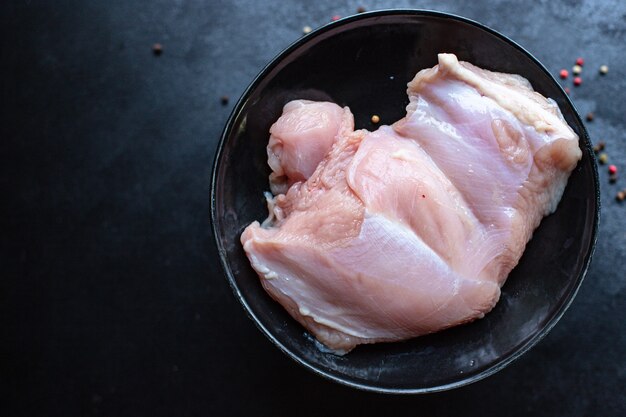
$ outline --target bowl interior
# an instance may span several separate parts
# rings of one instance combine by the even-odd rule
[[[214,230],[222,262],[234,291],[250,315],[269,338],[293,358],[313,370],[338,381],[361,388],[389,392],[423,392],[445,389],[477,380],[498,370],[538,341],[556,322],[571,301],[584,276],[595,242],[599,208],[597,174],[588,137],[579,116],[558,84],[532,56],[502,36],[471,21],[439,13],[412,11],[388,11],[360,15],[322,28],[293,45],[268,66],[253,83],[237,105],[225,130],[217,155],[213,179],[212,212]],[[344,357],[322,352],[311,336],[265,293],[242,248],[239,239],[242,231],[252,221],[265,219],[267,211],[262,192],[268,190],[268,169],[265,152],[271,124],[278,118],[285,103],[293,99],[329,100],[350,107],[355,116],[356,128],[373,128],[369,121],[371,114],[380,114],[381,123],[391,123],[404,116],[407,102],[406,85],[418,70],[436,65],[438,52],[449,52],[482,68],[519,74],[527,78],[538,92],[557,101],[568,123],[580,137],[584,157],[573,173],[557,211],[543,220],[527,247],[523,257],[506,282],[499,303],[484,319],[435,334],[403,342],[360,346]]]

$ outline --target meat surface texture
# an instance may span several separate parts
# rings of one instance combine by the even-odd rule
[[[268,162],[273,172],[270,178],[271,189],[274,194],[284,193],[290,185],[297,181],[302,181],[310,177],[319,163],[325,156],[333,144],[344,116],[344,111],[334,103],[324,102],[315,102],[304,100],[296,100],[286,104],[282,115],[270,130],[270,139],[267,148]],[[347,117],[351,117],[348,112]]]
[[[419,72],[408,85],[409,103],[406,118],[372,132],[355,129],[351,112],[332,103],[296,100],[287,104],[282,115],[272,127],[268,151],[272,195],[268,199],[269,217],[262,225],[255,221],[241,234],[242,245],[265,290],[322,343],[338,354],[347,352],[360,344],[402,340],[434,332],[483,317],[498,302],[501,287],[521,256],[541,218],[555,211],[570,174],[581,157],[577,136],[565,122],[556,103],[534,92],[528,81],[520,76],[487,71],[457,60],[454,54],[439,54],[439,65]]]

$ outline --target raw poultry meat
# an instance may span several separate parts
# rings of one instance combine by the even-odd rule
[[[269,218],[261,225],[255,221],[244,230],[240,240],[266,291],[323,344],[337,353],[345,353],[359,344],[402,340],[433,332],[483,317],[497,302],[506,277],[519,260],[529,239],[542,218],[555,210],[569,177],[581,156],[577,136],[565,122],[555,102],[534,92],[528,81],[520,76],[487,71],[457,60],[454,54],[439,54],[439,65],[419,72],[408,85],[409,103],[406,118],[372,132],[354,129],[353,117],[348,108],[340,109],[336,104],[295,101],[287,104],[280,119],[272,126],[268,154],[273,195],[268,197]]]
[[[283,115],[272,126],[270,130],[270,139],[267,147],[268,163],[273,172],[270,177],[270,184],[273,194],[285,193],[289,185],[297,181],[303,181],[310,177],[319,163],[323,159],[330,149],[338,132],[345,111],[336,104],[327,102],[316,102],[304,100],[296,100],[288,103],[284,108]],[[347,117],[351,117],[350,113],[346,113]]]

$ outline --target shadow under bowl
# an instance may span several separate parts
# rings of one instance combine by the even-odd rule
[[[308,369],[343,384],[370,391],[400,393],[423,393],[448,389],[474,382],[498,371],[538,342],[556,323],[573,300],[587,270],[595,244],[599,218],[599,187],[596,167],[589,137],[580,118],[566,94],[545,68],[528,52],[504,36],[473,21],[444,13],[412,10],[391,10],[367,13],[344,19],[321,28],[293,44],[269,64],[252,83],[237,104],[227,124],[217,150],[212,181],[211,210],[213,229],[221,261],[233,291],[251,318],[268,338],[285,353]],[[293,99],[327,100],[350,108],[355,116],[356,128],[374,129],[370,122],[372,113],[379,114],[382,123],[392,123],[405,115],[406,85],[420,69],[435,66],[439,52],[454,52],[460,59],[489,70],[519,74],[528,79],[536,91],[557,102],[567,122],[579,136],[583,157],[571,176],[563,197],[555,213],[543,219],[518,265],[509,276],[497,306],[481,320],[403,342],[359,346],[345,357],[322,352],[313,338],[277,303],[264,291],[240,244],[241,231],[252,222],[268,216],[263,192],[269,189],[266,149],[271,124],[280,116],[284,104]]]

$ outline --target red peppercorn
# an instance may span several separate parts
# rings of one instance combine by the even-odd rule
[[[334,21],[336,21],[340,19],[341,17],[339,15],[336,15],[332,16],[331,20]]]
[[[582,57],[578,57],[576,61],[576,65],[583,66],[584,64],[584,59]]]
[[[574,85],[577,86],[581,85],[582,83],[582,78],[580,77],[575,77],[573,81]]]
[[[608,170],[609,174],[613,175],[617,174],[617,167],[614,165],[609,165]]]
[[[566,69],[562,69],[559,74],[560,76],[560,78],[565,79],[567,78],[569,74],[567,70]]]
[[[564,90],[567,95],[568,93],[569,95],[570,91],[569,87],[565,87],[565,88]]]

